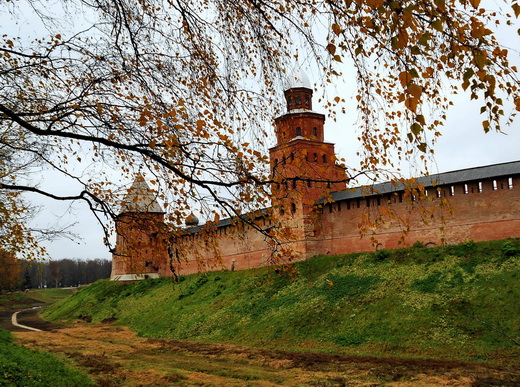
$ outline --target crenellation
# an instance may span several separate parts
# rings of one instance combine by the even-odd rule
[[[271,208],[249,215],[249,220],[265,230],[284,229],[288,233],[279,240],[286,252],[279,260],[275,257],[268,237],[255,228],[230,219],[222,220],[207,230],[189,217],[182,235],[172,236],[165,232],[164,215],[155,198],[156,194],[149,188],[141,175],[137,177],[124,200],[121,213],[116,220],[117,239],[112,268],[112,279],[121,281],[170,276],[212,270],[242,270],[289,261],[305,259],[318,254],[339,254],[397,248],[420,242],[427,247],[472,240],[479,241],[520,237],[520,161],[479,167],[418,178],[416,188],[407,189],[403,184],[387,182],[368,187],[351,187],[346,189],[347,176],[343,167],[338,165],[333,144],[324,142],[324,115],[312,111],[312,90],[304,74],[298,73],[292,88],[286,90],[287,113],[275,119],[276,146],[270,149],[272,192]]]

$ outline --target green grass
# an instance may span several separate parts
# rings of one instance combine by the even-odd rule
[[[360,354],[432,357],[467,360],[487,360],[497,362],[516,362],[520,354],[520,281],[520,240],[475,243],[470,241],[460,245],[431,248],[419,247],[371,253],[316,257],[294,265],[295,277],[292,272],[267,268],[236,272],[218,272],[182,277],[178,284],[167,278],[128,284],[100,281],[53,305],[45,313],[46,318],[72,320],[89,316],[95,322],[110,318],[130,327],[144,337],[161,337],[242,344],[264,347]]]
[[[68,289],[54,288],[50,289],[31,289],[27,291],[21,291],[17,292],[0,294],[0,310],[13,309],[27,308],[44,304],[49,304],[66,297],[72,294],[77,289],[66,288]]]
[[[0,329],[0,386],[36,386],[40,387],[45,386],[60,387],[91,386],[93,384],[88,377],[78,371],[66,366],[55,357],[50,354],[32,351],[24,347],[19,346],[13,343],[10,332]]]

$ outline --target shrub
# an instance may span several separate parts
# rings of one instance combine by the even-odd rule
[[[389,258],[390,257],[390,253],[386,250],[379,250],[375,252],[374,255],[375,260],[379,261],[383,261]]]
[[[503,243],[502,248],[502,252],[505,257],[509,258],[514,256],[519,255],[520,252],[518,248],[510,241],[507,241]]]

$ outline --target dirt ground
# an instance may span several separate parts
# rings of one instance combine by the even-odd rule
[[[147,339],[138,337],[129,329],[109,323],[101,324],[79,322],[73,325],[44,332],[15,332],[18,342],[31,348],[52,352],[65,361],[85,371],[101,386],[185,385],[190,386],[375,386],[520,386],[520,369],[488,365],[480,363],[471,363],[431,360],[340,356],[325,354],[294,352],[259,349],[223,344],[212,344],[164,339]]]

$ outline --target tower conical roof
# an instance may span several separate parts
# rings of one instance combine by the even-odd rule
[[[164,212],[157,201],[155,192],[151,190],[141,174],[138,174],[132,185],[129,189],[123,201],[121,211],[122,213],[127,212],[137,212],[160,213]]]
[[[289,75],[286,81],[285,90],[296,88],[303,88],[312,89],[311,84],[307,75],[301,68],[298,63],[293,71]]]

